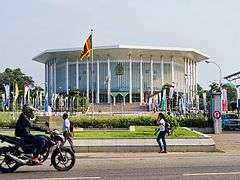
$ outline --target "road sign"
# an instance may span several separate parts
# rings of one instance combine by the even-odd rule
[[[214,111],[213,113],[213,117],[216,119],[220,119],[221,115],[221,112],[219,111]]]

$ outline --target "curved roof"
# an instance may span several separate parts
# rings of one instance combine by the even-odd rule
[[[154,57],[167,56],[178,56],[187,57],[193,59],[194,59],[198,62],[211,58],[209,56],[197,50],[190,48],[167,47],[147,46],[122,45],[114,45],[112,46],[101,46],[93,47],[94,54],[94,58],[103,59],[107,59],[107,57],[111,58],[112,59],[121,59],[126,58],[130,53],[133,58],[139,58],[140,54],[144,57],[148,57],[152,56],[154,59]],[[65,57],[71,56],[76,57],[80,55],[80,52],[82,48],[69,48],[65,49],[54,49],[46,50],[33,58],[32,60],[42,63],[44,63],[50,59],[61,56],[67,56]]]

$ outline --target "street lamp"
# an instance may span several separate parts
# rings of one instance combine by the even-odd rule
[[[220,92],[222,89],[222,82],[221,84],[222,76],[222,71],[220,65],[219,65],[214,61],[210,61],[206,60],[205,62],[209,64],[210,63],[216,65],[219,70],[219,80]]]

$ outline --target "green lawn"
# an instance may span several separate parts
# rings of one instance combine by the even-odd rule
[[[84,131],[74,132],[74,138],[78,139],[85,138],[123,138],[153,138],[157,137],[154,134],[155,128],[157,128],[157,126],[137,126],[135,127],[136,131],[135,132],[123,131]],[[174,131],[173,135],[168,136],[168,138],[197,138],[202,137],[198,134],[197,134],[192,131],[187,130],[183,128],[179,127]],[[12,130],[2,130],[0,133],[0,134],[11,135],[9,136],[14,136],[14,131]],[[42,132],[33,131],[32,130],[33,134],[46,134]]]
[[[157,128],[157,126],[135,126],[136,130],[135,132],[123,131],[120,132],[116,131],[90,131],[74,132],[74,136],[76,139],[81,138],[153,138],[157,137],[154,134],[155,128]],[[180,127],[176,129],[173,135],[167,137],[170,138],[196,138],[200,137],[200,135],[195,133],[192,131],[187,130],[183,128]]]

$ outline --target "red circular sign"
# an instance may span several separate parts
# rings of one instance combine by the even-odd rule
[[[220,119],[221,115],[221,112],[219,111],[214,111],[213,113],[213,117],[216,119]]]

